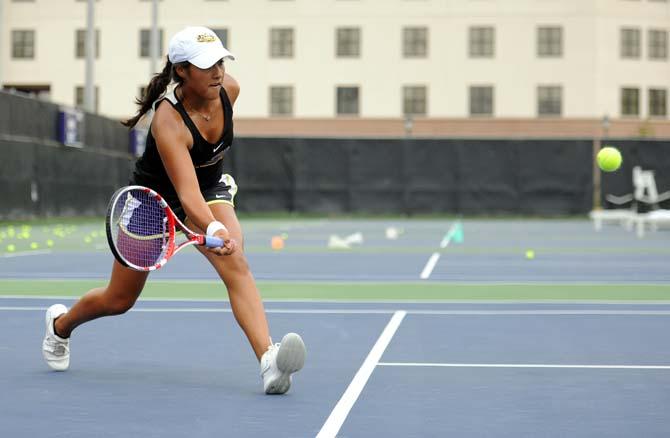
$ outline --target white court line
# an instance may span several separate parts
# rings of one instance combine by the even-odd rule
[[[429,259],[426,264],[420,275],[420,279],[424,280],[429,278],[433,270],[439,259],[441,254],[438,252],[434,252]],[[454,223],[449,229],[443,238],[440,244],[440,248],[442,249],[446,248],[449,244],[453,236],[454,231],[457,224],[458,223]]]
[[[405,314],[418,315],[484,316],[532,316],[536,315],[549,316],[606,316],[610,315],[629,316],[670,316],[670,310],[571,310],[493,310],[489,311],[469,310],[409,310],[401,311]],[[286,314],[359,314],[363,315],[370,314],[393,314],[398,312],[392,309],[350,309],[286,308],[266,308],[265,313]],[[207,307],[165,307],[161,308],[137,307],[130,310],[130,312],[151,313],[231,313],[231,308]],[[0,306],[0,311],[44,311],[46,306]]]
[[[556,304],[581,306],[586,305],[594,305],[621,306],[625,305],[642,306],[652,306],[656,305],[665,306],[670,305],[670,300],[591,300],[549,299],[527,300],[472,300],[450,299],[332,299],[319,298],[287,299],[277,298],[275,299],[262,299],[266,303],[308,303],[317,304],[322,303],[331,304],[419,304],[460,305],[464,304],[479,305],[503,304],[512,306],[523,304],[536,305],[541,304],[556,305]],[[229,299],[223,296],[219,298],[190,298],[152,297],[141,297],[139,302],[183,302],[188,303],[199,302],[228,303]],[[83,295],[0,295],[0,300],[6,299],[37,300],[78,300]]]
[[[589,365],[559,364],[507,364],[501,363],[499,364],[491,363],[419,363],[380,362],[378,366],[413,367],[442,367],[465,368],[553,368],[584,369],[623,369],[646,370],[670,370],[670,365],[603,365],[599,364]]]
[[[397,312],[390,309],[372,309],[368,310],[364,309],[265,309],[265,313],[282,314],[376,314],[393,314]],[[131,308],[128,312],[149,313],[232,313],[232,308],[190,308],[186,307],[180,308],[139,308]],[[47,307],[31,306],[0,306],[0,311],[45,311]]]
[[[392,317],[348,387],[317,435],[317,438],[325,438],[336,437],[347,416],[366,384],[369,378],[406,314],[406,311],[396,311]]]
[[[420,278],[425,280],[429,278],[434,268],[440,257],[440,253],[436,252],[431,255],[420,275]]]
[[[455,316],[462,315],[470,315],[515,316],[530,316],[539,315],[550,316],[573,315],[660,315],[658,316],[670,315],[670,310],[609,310],[595,309],[589,310],[567,309],[558,309],[554,310],[443,310],[409,310],[406,312],[416,315],[451,315]]]
[[[544,281],[503,281],[491,280],[489,281],[450,281],[446,283],[450,286],[524,286],[534,285],[543,286],[549,285],[586,286],[644,286],[669,287],[668,283],[658,282],[641,282],[631,281],[625,282],[589,281],[564,281],[560,280]],[[221,279],[183,278],[170,278],[166,279],[152,278],[150,283],[191,283],[211,285],[221,285]],[[106,277],[95,277],[73,278],[54,277],[52,272],[51,277],[40,278],[34,281],[63,282],[94,281],[102,281],[109,279]],[[289,284],[293,283],[319,285],[323,283],[322,281],[315,281],[295,279],[257,279],[257,283]],[[401,283],[405,285],[423,285],[427,283],[415,280],[393,280],[365,281],[364,285],[387,285],[391,283]],[[333,280],[326,283],[333,285],[361,285],[359,280]],[[26,280],[25,275],[15,277],[5,276],[1,281],[21,281]]]
[[[0,257],[7,258],[21,257],[25,256],[40,255],[48,254],[52,253],[52,250],[32,250],[30,251],[23,251],[19,252],[9,253],[0,254]]]

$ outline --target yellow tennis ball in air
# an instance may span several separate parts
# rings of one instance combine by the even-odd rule
[[[33,242],[30,244],[30,248],[33,249],[37,249],[39,246],[37,242]]]
[[[53,247],[54,245],[54,241],[52,239],[48,239],[46,242],[46,245],[49,247]]]
[[[614,147],[608,146],[603,148],[598,152],[597,157],[598,167],[599,165],[600,169],[606,172],[611,172],[615,171],[621,167],[622,161],[622,157],[620,151]]]
[[[17,249],[16,248],[14,244],[10,244],[6,246],[8,247],[6,248],[8,252],[13,252]]]
[[[533,260],[535,258],[535,254],[534,250],[530,250],[530,249],[526,251],[526,258],[529,260]]]

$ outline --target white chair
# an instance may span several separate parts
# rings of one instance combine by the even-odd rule
[[[627,230],[631,230],[635,225],[638,236],[642,237],[647,223],[656,228],[658,224],[666,222],[662,213],[650,214],[660,210],[659,203],[670,199],[670,191],[659,194],[657,188],[653,170],[642,170],[640,166],[635,166],[632,173],[633,179],[634,193],[619,196],[608,194],[604,199],[613,204],[619,206],[630,204],[629,208],[618,208],[603,210],[595,210],[590,213],[590,217],[594,222],[594,226],[597,231],[601,231],[603,223],[612,222],[617,222],[623,225]],[[640,204],[647,204],[651,211],[647,213],[640,213]]]
[[[639,238],[644,237],[646,228],[649,227],[651,231],[657,231],[660,226],[669,225],[670,227],[670,210],[664,209],[659,209],[644,213],[638,214],[634,220],[635,223],[636,233]]]

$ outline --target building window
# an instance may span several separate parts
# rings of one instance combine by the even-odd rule
[[[294,105],[294,90],[292,86],[270,86],[270,116],[292,116],[294,111],[293,107]]]
[[[19,59],[35,59],[35,30],[12,30],[12,58]]]
[[[337,87],[336,95],[337,101],[337,115],[359,115],[359,87]]]
[[[493,27],[471,27],[469,30],[469,55],[473,58],[490,58],[494,56],[495,48],[495,31]]]
[[[227,48],[229,47],[228,34],[228,29],[226,28],[212,28],[211,30],[216,34],[221,41],[223,46]]]
[[[428,49],[428,29],[425,27],[408,27],[403,29],[403,56],[406,58],[423,58],[427,57]]]
[[[648,33],[648,45],[649,43],[648,51],[649,49],[648,55],[650,59],[666,60],[668,56],[668,34],[666,30],[651,29]]]
[[[656,117],[667,117],[667,89],[649,89],[649,116]]]
[[[562,86],[539,86],[537,92],[537,108],[538,116],[561,116],[562,112]]]
[[[563,31],[561,27],[555,26],[551,26],[547,27],[539,27],[537,31],[537,49],[538,57],[561,57],[563,54]]]
[[[403,115],[422,116],[427,116],[427,86],[403,86]]]
[[[148,58],[150,55],[150,41],[151,29],[140,29],[140,57],[144,58]],[[163,53],[163,29],[158,29],[158,52],[157,54],[160,58]]]
[[[292,58],[294,55],[294,30],[291,28],[272,28],[270,31],[270,57],[275,58]]]
[[[345,57],[356,58],[360,57],[361,32],[359,28],[338,28],[336,31],[336,57]]]
[[[470,107],[469,111],[471,116],[493,116],[493,111],[494,103],[493,90],[493,86],[471,86],[469,90],[469,100]]]
[[[75,54],[76,58],[85,58],[86,54],[86,29],[77,29],[76,32],[76,41]],[[95,58],[99,58],[99,49],[100,31],[96,28],[94,37],[95,51]]]
[[[85,88],[82,86],[77,86],[75,89],[75,106],[79,108],[83,108],[84,104],[84,92]],[[95,113],[98,113],[99,107],[99,87],[95,85],[94,90],[94,105]]]
[[[622,88],[621,93],[621,112],[622,116],[639,116],[639,88]]]
[[[632,28],[622,28],[621,31],[621,58],[640,58],[641,46],[640,30]]]

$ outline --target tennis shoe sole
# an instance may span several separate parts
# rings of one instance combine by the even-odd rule
[[[303,368],[306,355],[306,349],[303,341],[299,335],[294,333],[288,333],[282,340],[276,356],[276,365],[279,375],[273,379],[265,390],[266,394],[283,394],[287,392],[291,385],[291,375]]]

